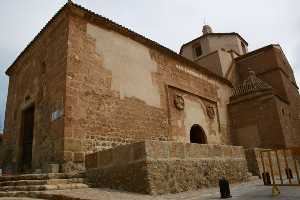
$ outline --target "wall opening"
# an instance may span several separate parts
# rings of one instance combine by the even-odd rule
[[[193,143],[203,144],[207,144],[207,138],[205,133],[203,129],[200,125],[196,124],[195,124],[191,127],[190,134],[190,142]]]
[[[22,114],[22,128],[20,138],[20,161],[18,167],[19,171],[22,172],[27,172],[31,170],[32,156],[33,139],[34,123],[34,110],[35,110],[34,106],[30,106],[30,107],[24,110]]]
[[[201,56],[203,52],[202,53],[202,48],[200,44],[198,44],[198,45],[194,47],[195,56],[196,58]]]

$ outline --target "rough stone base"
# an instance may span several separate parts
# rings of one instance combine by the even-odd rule
[[[106,168],[92,169],[87,172],[88,181],[93,184],[94,187],[113,188],[111,189],[123,190],[127,191],[147,194],[151,193],[148,176],[148,172],[147,165],[146,161],[142,161],[138,162],[125,165],[115,166]]]
[[[216,186],[220,177],[225,176],[231,183],[247,181],[248,175],[248,170],[243,148],[230,146],[218,145],[209,145],[189,144],[166,142],[141,142],[95,153],[87,156],[86,165],[88,169],[87,174],[87,178],[97,187],[105,187],[139,193],[153,194],[176,193],[205,187]]]
[[[219,178],[223,176],[227,178],[232,183],[238,182],[242,182],[247,180],[247,169],[245,161],[237,160],[173,160],[171,161],[153,161],[149,163],[147,167],[149,180],[151,184],[151,191],[153,194],[174,193],[182,192],[184,191],[200,189],[200,188],[207,187],[217,186]]]

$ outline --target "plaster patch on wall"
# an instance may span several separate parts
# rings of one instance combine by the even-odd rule
[[[193,125],[196,124],[200,125],[203,129],[208,139],[208,143],[209,142],[208,131],[208,125],[205,118],[206,116],[205,110],[205,106],[200,104],[199,102],[193,101],[187,98],[184,98],[185,102],[185,110],[184,108],[185,116],[184,121],[186,136],[186,142],[190,142],[190,130]]]
[[[221,142],[220,140],[219,133],[219,124],[217,118],[217,116],[212,119],[211,120],[207,114],[207,113],[205,104],[199,101],[194,101],[190,99],[184,97],[185,101],[184,120],[184,124],[186,135],[186,142],[190,142],[190,130],[193,125],[196,124],[200,125],[203,129],[207,137],[208,141],[208,143],[213,143],[217,144]],[[214,110],[216,113],[216,108],[214,105]]]
[[[152,74],[157,72],[157,63],[151,59],[148,49],[142,45],[132,40],[117,33],[95,26],[91,24],[87,24],[87,34],[96,40],[96,50],[99,55],[101,55],[104,61],[103,67],[111,71],[112,73],[112,82],[111,89],[119,92],[121,98],[128,97],[134,97],[144,101],[146,104],[157,107],[160,107],[160,95],[158,86],[152,81]]]

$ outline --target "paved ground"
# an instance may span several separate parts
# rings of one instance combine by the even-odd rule
[[[132,193],[124,192],[117,191],[108,189],[101,189],[89,188],[87,189],[68,190],[60,191],[52,191],[46,193],[58,194],[85,199],[94,200],[213,200],[220,199],[218,188],[204,189],[196,191],[192,191],[176,194],[172,194],[157,196],[144,195]],[[233,200],[268,200],[300,200],[300,187],[280,187],[281,193],[278,197],[272,197],[272,190],[270,186],[262,186],[260,181],[254,181],[254,182],[231,186],[231,192]],[[28,198],[0,198],[0,200],[35,200]]]
[[[105,189],[83,189],[68,191],[54,192],[74,197],[79,197],[88,199],[93,200],[184,200],[209,200],[220,199],[220,196],[218,188],[214,188],[210,189],[204,189],[197,191],[193,191],[176,194],[172,194],[157,196],[142,195],[138,194],[117,191],[113,190]],[[254,182],[231,186],[232,193],[232,199],[237,200],[266,200],[270,199],[283,200],[300,200],[300,187],[280,187],[281,195],[277,197],[272,197],[272,190],[270,186],[262,186],[260,181],[254,181]]]
[[[245,187],[245,186],[234,188],[232,191],[232,199],[237,200],[267,200],[271,199],[282,200],[299,200],[300,198],[300,186],[296,187],[295,186],[291,187],[280,187],[280,191],[281,193],[280,195],[276,197],[272,197],[272,187],[268,186],[254,185],[249,185]],[[203,195],[203,196],[198,199],[200,200],[207,200],[220,199],[219,194],[215,193],[216,194],[211,194]]]
[[[42,200],[44,199],[39,199],[27,198],[23,198],[9,197],[3,197],[1,198],[0,199],[1,200]]]

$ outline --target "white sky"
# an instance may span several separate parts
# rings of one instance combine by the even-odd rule
[[[214,32],[237,32],[246,39],[249,44],[249,50],[253,50],[260,47],[273,43],[281,45],[294,70],[297,81],[300,82],[300,0],[294,0],[188,0],[75,0],[74,2],[79,4],[118,23],[163,45],[177,52],[182,44],[200,36],[204,20],[213,28]],[[19,54],[47,22],[59,9],[67,1],[63,0],[12,0],[14,1],[1,0],[0,13],[0,123],[0,132],[4,118],[4,114],[8,80],[4,72]]]

